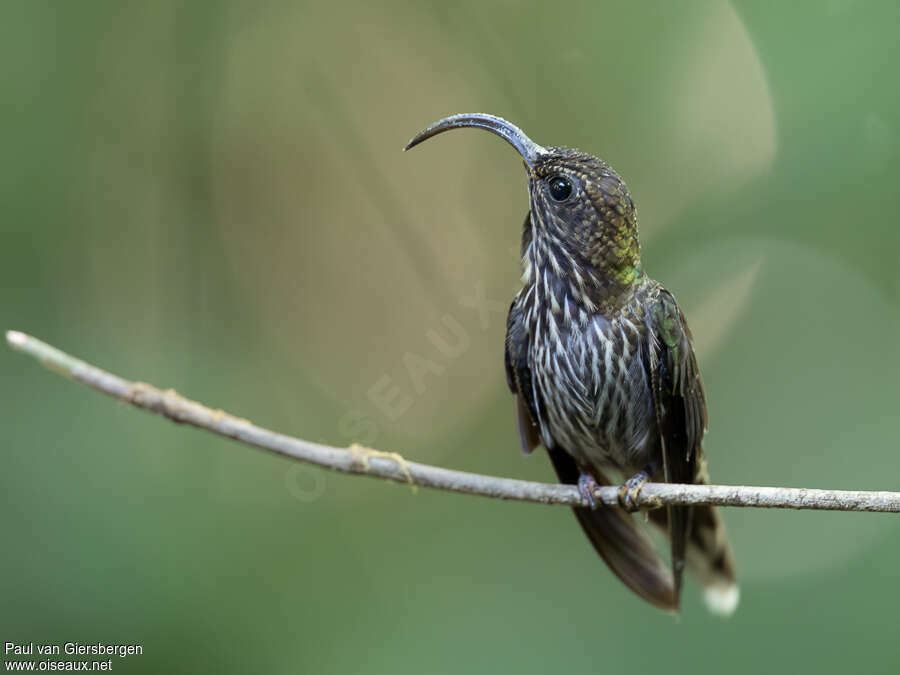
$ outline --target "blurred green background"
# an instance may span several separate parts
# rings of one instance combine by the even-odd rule
[[[4,2],[0,14],[0,116],[2,120],[0,288],[2,327],[26,331],[116,372],[178,391],[287,433],[339,445],[360,441],[424,462],[538,480],[554,479],[545,456],[521,457],[502,365],[504,311],[520,275],[515,252],[527,203],[521,164],[508,145],[481,132],[453,132],[404,155],[399,149],[415,132],[445,114],[484,110],[512,119],[541,144],[577,146],[604,157],[626,177],[638,207],[647,270],[676,293],[692,324],[711,407],[707,450],[715,482],[900,490],[897,430],[900,419],[900,189],[899,5],[895,2],[455,3],[33,2]],[[3,440],[0,641],[140,642],[146,653],[112,665],[119,672],[319,673],[596,672],[899,672],[900,520],[888,515],[730,510],[726,514],[742,577],[742,606],[729,622],[708,616],[692,583],[678,621],[633,598],[596,558],[568,510],[423,491],[308,468],[143,414],[67,382],[6,349],[0,351]],[[430,372],[417,381],[408,368],[424,359]],[[388,408],[376,392],[394,389]],[[440,337],[459,348],[440,351]]]

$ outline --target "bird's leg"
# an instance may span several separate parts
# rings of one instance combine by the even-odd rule
[[[579,476],[577,485],[578,490],[582,497],[588,501],[591,509],[596,509],[598,505],[594,493],[599,488],[599,484],[592,474],[582,472]]]
[[[658,469],[658,462],[652,462],[643,469],[625,481],[624,485],[618,490],[618,498],[620,506],[627,511],[631,513],[638,511],[637,500],[643,487],[648,481],[651,475],[655,473]]]

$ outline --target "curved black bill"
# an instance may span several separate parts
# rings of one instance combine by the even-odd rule
[[[431,137],[450,129],[466,127],[473,127],[487,130],[501,137],[511,144],[520,154],[529,168],[533,168],[535,163],[541,155],[547,152],[545,148],[535,143],[519,128],[513,124],[499,117],[484,113],[466,113],[455,115],[442,119],[426,128],[411,139],[403,150],[408,150]]]

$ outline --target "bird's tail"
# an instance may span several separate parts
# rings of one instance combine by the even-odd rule
[[[685,559],[687,568],[698,580],[704,588],[704,599],[709,610],[713,613],[728,617],[736,610],[740,597],[733,554],[728,539],[724,523],[718,511],[711,506],[694,506],[692,510],[689,537],[687,542]],[[650,521],[661,527],[666,532],[668,528],[666,509],[656,509],[649,512]],[[704,465],[695,478],[695,483],[704,484],[708,482]]]
[[[672,572],[659,556],[650,538],[634,517],[621,509],[602,507],[597,510],[576,506],[573,511],[591,543],[613,572],[634,592],[651,604],[668,611],[678,611],[679,599]],[[708,506],[696,506],[691,509],[691,525],[685,553],[686,566],[704,587],[704,599],[711,612],[729,616],[737,608],[739,596],[733,555],[727,539],[724,523],[716,510]],[[557,449],[548,453],[561,482],[574,484],[578,481],[579,471],[573,459],[566,453]],[[662,508],[647,512],[651,522],[668,532],[668,509]],[[612,484],[599,472],[593,469],[592,473],[599,484]],[[694,482],[706,483],[705,465]]]
[[[678,611],[678,596],[671,571],[655,550],[652,540],[633,516],[618,508],[601,508],[594,510],[584,507],[574,507],[573,511],[588,538],[598,553],[623,583],[646,601],[663,610]],[[561,482],[575,484],[580,473],[574,461],[567,453],[557,449],[548,452]],[[594,479],[601,484],[611,484],[600,472],[593,471]]]
[[[686,565],[704,587],[704,599],[710,611],[722,615],[731,615],[737,608],[740,596],[737,582],[734,559],[728,540],[723,520],[717,510],[709,506],[698,506],[693,508],[692,523],[686,554]]]
[[[688,568],[698,579],[704,587],[704,599],[709,610],[713,613],[729,617],[738,607],[740,596],[734,559],[724,523],[718,511],[710,506],[693,507],[692,524],[686,555],[686,563]],[[700,460],[694,482],[698,484],[708,484],[709,478],[705,460]]]

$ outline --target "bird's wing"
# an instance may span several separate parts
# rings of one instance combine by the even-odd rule
[[[512,393],[516,395],[517,416],[520,446],[524,454],[530,454],[541,442],[540,422],[542,418],[540,410],[541,405],[537,398],[528,359],[528,337],[525,322],[525,313],[523,292],[519,292],[513,300],[508,314],[505,350],[505,365],[508,384]],[[531,242],[530,211],[526,214],[521,245],[521,253],[524,258]]]
[[[528,366],[528,343],[520,297],[517,295],[512,304],[508,315],[505,354],[505,362],[508,386],[516,396],[517,417],[520,445],[523,454],[530,454],[541,442],[539,425],[539,403],[534,395],[536,391],[533,385],[531,370]]]
[[[707,425],[707,411],[704,391],[691,341],[691,335],[683,315],[671,294],[660,288],[647,313],[649,368],[666,483],[693,483],[702,464],[702,441]],[[668,511],[669,531],[676,598],[680,592],[687,542],[690,534],[692,511],[690,507],[670,507]]]

